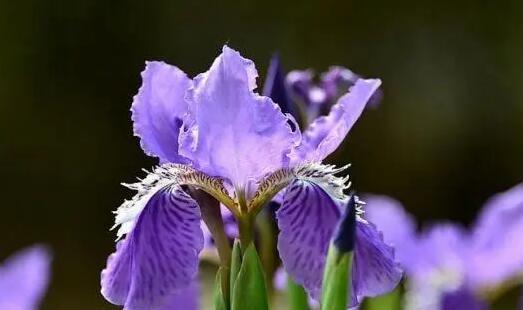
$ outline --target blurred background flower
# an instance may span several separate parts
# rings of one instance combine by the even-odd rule
[[[0,99],[0,147],[3,202],[0,220],[0,255],[2,259],[37,240],[51,245],[54,253],[53,280],[41,309],[118,309],[105,302],[99,291],[99,274],[114,243],[114,233],[108,230],[114,220],[111,211],[132,193],[119,185],[121,181],[132,182],[141,167],[150,167],[156,162],[142,153],[132,132],[129,107],[140,81],[139,74],[146,60],[158,59],[184,67],[191,76],[206,69],[223,44],[229,43],[256,62],[260,73],[265,73],[271,56],[277,50],[285,70],[312,69],[319,75],[334,64],[346,67],[363,76],[381,78],[383,94],[380,107],[366,111],[352,130],[350,138],[327,161],[334,164],[354,163],[350,170],[357,191],[385,194],[397,198],[420,223],[446,219],[469,226],[486,198],[523,180],[523,87],[523,39],[521,35],[523,3],[511,0],[483,3],[467,1],[420,2],[416,1],[327,1],[315,3],[264,1],[223,2],[199,1],[112,2],[102,1],[29,0],[18,2],[2,0],[0,4]],[[502,294],[495,309],[513,309],[522,291],[515,289]],[[201,278],[211,277],[212,266],[203,264]],[[208,282],[203,282],[201,290],[208,291]]]
[[[36,245],[16,252],[0,265],[0,309],[13,310],[35,310],[39,309],[42,300],[46,293],[51,274],[51,255],[48,249],[42,246]]]

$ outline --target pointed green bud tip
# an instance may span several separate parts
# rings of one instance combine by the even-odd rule
[[[362,203],[356,195],[352,194],[348,202],[345,210],[343,215],[338,224],[336,232],[334,236],[333,243],[340,253],[344,253],[348,252],[353,251],[355,245],[356,223],[356,211],[358,206]]]

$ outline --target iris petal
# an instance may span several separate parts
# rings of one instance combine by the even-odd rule
[[[173,310],[177,309],[190,310],[196,310],[200,309],[200,305],[199,298],[200,289],[198,281],[194,280],[187,288],[183,289],[176,293],[172,296],[168,298],[166,305],[159,310]]]
[[[297,133],[292,131],[287,118],[270,98],[254,94],[256,72],[252,61],[245,59],[237,52],[225,46],[222,53],[214,62],[209,71],[195,78],[195,86],[188,93],[189,112],[184,120],[183,130],[180,136],[180,154],[192,160],[201,171],[210,175],[226,178],[236,186],[245,187],[249,180],[256,179],[287,164],[287,155],[295,142]]]
[[[117,252],[109,258],[107,267],[102,273],[102,293],[106,299],[113,303],[123,305],[126,310],[160,309],[167,302],[169,297],[188,286],[194,278],[198,267],[198,255],[203,246],[203,236],[200,226],[200,212],[196,202],[176,185],[169,185],[160,189],[150,197],[140,214],[133,228],[117,248]]]
[[[178,154],[178,138],[183,116],[187,110],[187,105],[184,99],[186,90],[192,85],[192,81],[187,77],[185,73],[176,67],[167,64],[162,62],[147,62],[145,70],[142,73],[142,85],[134,99],[131,109],[132,113],[133,125],[135,135],[139,137],[142,148],[147,155],[159,157],[161,162],[184,163],[187,161]]]
[[[523,184],[520,184],[505,192],[497,195],[490,199],[484,207],[480,215],[472,233],[473,253],[472,257],[473,261],[473,271],[471,275],[475,284],[486,287],[491,287],[499,285],[506,281],[510,280],[514,277],[523,274],[523,240],[521,237],[523,234]]]
[[[293,277],[295,281],[303,286],[313,298],[317,299],[321,292],[321,284],[326,256],[331,239],[340,216],[339,208],[329,195],[319,186],[314,183],[297,179],[290,184],[286,191],[282,205],[276,213],[280,233],[278,239],[278,250],[285,270]]]
[[[39,304],[44,294],[48,284],[51,256],[47,249],[41,246],[34,246],[18,253],[9,258],[0,268],[0,309],[21,310],[34,310],[39,308]]]
[[[415,259],[416,255],[415,251],[416,237],[416,223],[412,216],[405,211],[401,203],[387,196],[375,195],[365,195],[363,198],[366,203],[365,210],[365,218],[374,224],[383,234],[384,240],[389,244],[394,247],[397,259],[402,265],[407,267],[412,265],[411,260]]]
[[[278,249],[285,269],[294,279],[298,283],[302,285],[314,299],[318,300],[321,290],[321,284],[328,247],[336,226],[341,216],[340,205],[344,205],[341,201],[333,199],[323,187],[312,182],[298,179],[288,185],[282,205],[277,212],[277,218],[280,231],[278,242]],[[392,290],[398,283],[402,276],[402,272],[394,261],[394,254],[392,248],[384,243],[381,235],[374,226],[358,218],[356,226],[356,243],[352,279],[351,306],[356,306],[364,296],[375,296]]]
[[[353,264],[351,306],[355,306],[361,302],[364,297],[374,297],[388,292],[394,289],[400,281],[403,274],[395,260],[393,248],[384,242],[382,235],[373,224],[357,221],[356,226],[356,243]]]
[[[380,79],[370,79],[366,80],[360,79],[355,84],[350,91],[338,100],[337,104],[333,106],[329,114],[318,118],[304,131],[301,144],[291,155],[291,159],[295,163],[306,161],[320,161],[336,150],[361,114],[371,96],[378,88],[381,83]]]

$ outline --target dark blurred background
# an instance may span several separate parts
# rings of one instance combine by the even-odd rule
[[[344,65],[363,75],[383,79],[384,99],[379,109],[366,111],[341,149],[330,158],[333,163],[352,162],[353,185],[360,191],[388,194],[399,199],[423,222],[447,219],[469,224],[487,197],[523,181],[523,2],[519,1],[255,1],[70,1],[66,0],[32,1],[14,1],[0,0],[0,176],[2,200],[0,222],[0,259],[22,247],[38,242],[49,244],[55,253],[53,280],[43,309],[116,309],[104,301],[99,293],[99,273],[114,245],[115,233],[108,231],[114,221],[111,211],[132,194],[118,184],[143,175],[139,169],[155,165],[154,159],[145,156],[132,134],[129,107],[140,83],[140,73],[146,60],[163,60],[176,65],[193,75],[206,70],[225,42],[256,62],[263,78],[272,52],[279,51],[286,69],[309,68],[322,71],[332,64]]]

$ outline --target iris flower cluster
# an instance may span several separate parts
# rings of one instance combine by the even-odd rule
[[[488,309],[489,301],[509,288],[523,282],[523,183],[491,198],[483,207],[476,221],[468,230],[460,225],[447,222],[434,224],[417,233],[415,219],[406,212],[400,203],[390,197],[371,195],[366,197],[367,206],[366,215],[384,234],[385,240],[395,247],[397,256],[407,276],[407,291],[404,299],[404,308],[408,310],[413,309],[439,310],[462,309],[477,310]]]
[[[109,257],[106,269],[102,273],[102,293],[107,300],[128,310],[183,308],[173,304],[194,287],[198,266],[198,257],[204,246],[203,221],[217,246],[221,265],[227,267],[231,261],[231,252],[220,209],[220,204],[233,215],[237,225],[240,244],[244,250],[253,242],[254,220],[263,208],[273,200],[282,202],[276,216],[279,230],[278,252],[286,272],[314,298],[319,300],[328,248],[338,222],[349,200],[345,191],[349,186],[348,177],[338,177],[346,168],[323,164],[322,160],[339,146],[381,83],[376,79],[358,79],[338,100],[327,115],[318,118],[302,131],[292,115],[284,112],[270,97],[255,93],[257,73],[253,62],[241,56],[237,51],[225,46],[208,71],[191,79],[180,69],[162,62],[148,62],[142,75],[143,83],[131,107],[135,134],[140,138],[141,145],[146,154],[159,158],[159,165],[138,182],[126,185],[137,193],[117,209],[115,225],[119,239],[115,252]],[[375,227],[364,219],[358,207],[355,224],[356,233],[349,306],[355,306],[366,296],[375,296],[392,290],[402,278],[402,272],[394,260],[393,249],[385,243]]]

